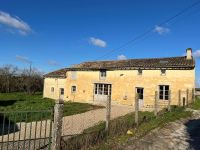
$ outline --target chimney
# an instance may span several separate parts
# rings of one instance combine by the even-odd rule
[[[186,58],[187,60],[191,60],[192,58],[192,49],[191,48],[187,48],[186,51]]]

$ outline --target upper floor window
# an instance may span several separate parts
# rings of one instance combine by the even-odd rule
[[[75,71],[71,71],[71,78],[72,80],[76,80],[77,78],[77,72]]]
[[[169,100],[169,85],[160,85],[159,88],[159,99],[162,100]]]
[[[76,86],[72,86],[71,88],[71,92],[74,93],[76,92]]]
[[[161,69],[161,75],[166,75],[166,70],[165,69]]]
[[[138,71],[138,75],[142,75],[143,71],[144,70],[140,69]]]
[[[106,70],[100,70],[100,79],[105,79],[106,77]]]

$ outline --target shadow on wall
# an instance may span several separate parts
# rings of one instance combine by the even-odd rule
[[[200,119],[194,119],[196,120],[191,120],[186,123],[185,124],[187,128],[187,132],[190,138],[188,141],[188,142],[190,145],[190,149],[199,150],[200,150]]]
[[[0,136],[5,135],[9,133],[14,133],[15,130],[15,132],[19,131],[19,129],[17,125],[17,124],[10,120],[10,123],[9,120],[6,116],[4,120],[3,114],[0,114]]]

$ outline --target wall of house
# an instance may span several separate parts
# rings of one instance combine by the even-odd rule
[[[195,85],[195,70],[166,70],[166,75],[161,75],[161,70],[143,70],[142,75],[138,75],[138,70],[120,70],[116,71],[107,71],[107,76],[105,80],[99,80],[99,71],[76,71],[76,79],[71,78],[72,74],[70,71],[67,73],[67,77],[65,81],[65,96],[66,100],[85,102],[93,102],[94,98],[94,83],[107,83],[112,84],[112,93],[111,98],[113,103],[117,103],[129,105],[134,105],[135,91],[136,87],[144,87],[144,106],[150,105],[154,105],[155,91],[159,91],[159,85],[169,85],[171,92],[171,100],[172,98],[171,104],[176,105],[178,104],[179,90],[182,90],[181,97],[186,97],[186,90],[189,89],[190,100],[191,102],[191,92]],[[76,86],[78,90],[74,93],[71,92],[71,86]],[[161,103],[168,103],[163,101],[158,101]],[[124,98],[126,95],[127,99],[125,101]]]
[[[44,80],[44,84],[43,97],[55,99],[58,99],[60,94],[60,88],[64,88],[65,90],[66,86],[66,79],[60,78],[45,78]],[[54,92],[51,91],[52,86],[54,88]]]

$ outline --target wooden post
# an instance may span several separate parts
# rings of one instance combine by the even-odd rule
[[[111,95],[108,94],[108,97],[106,105],[106,126],[105,130],[108,134],[109,130],[110,123],[111,109]]]
[[[186,103],[185,97],[183,97],[183,107],[185,107]]]
[[[169,89],[168,93],[169,91],[168,100],[168,111],[171,111],[171,91]]]
[[[158,110],[158,93],[159,92],[155,91],[155,97],[154,110],[154,115],[157,116]]]
[[[139,120],[138,122],[139,118],[138,116],[139,106],[139,97],[138,93],[136,93],[135,98],[135,123],[138,128]]]
[[[181,106],[181,90],[179,90],[179,98],[178,105]]]
[[[189,103],[189,89],[187,89],[186,94],[186,105],[190,104]]]
[[[195,89],[193,87],[192,92],[192,102],[195,102]]]
[[[52,139],[52,150],[60,150],[61,148],[61,144],[62,128],[62,122],[63,112],[64,104],[63,100],[57,100],[55,105],[54,108],[54,119],[53,130],[52,134],[53,132]]]

